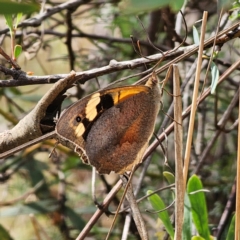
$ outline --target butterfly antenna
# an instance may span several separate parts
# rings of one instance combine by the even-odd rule
[[[147,38],[149,43],[153,48],[161,53],[162,53],[163,56],[165,56],[164,52],[159,48],[155,46],[152,42],[149,37],[149,33],[148,35],[147,31],[139,17],[137,15],[137,18],[141,25],[146,34]]]
[[[132,43],[133,48],[136,53],[141,57],[142,57],[142,56],[141,52],[136,49],[134,40],[134,36],[132,35],[130,35],[130,36]],[[137,40],[137,43],[140,41],[138,40]],[[137,44],[137,45],[138,45],[138,44]]]
[[[149,37],[149,35],[147,31],[139,17],[137,15],[137,18],[141,25],[145,33],[146,33],[147,39],[149,43],[152,47],[153,48],[162,54],[164,56],[156,63],[158,64],[155,64],[154,68],[159,65],[168,54],[169,53],[173,52],[177,50],[179,48],[186,42],[187,36],[187,25],[183,14],[181,10],[180,13],[182,15],[185,28],[185,34],[184,38],[180,44],[175,48],[172,50],[170,50],[165,53],[159,48],[155,45],[154,44]],[[139,40],[137,44],[138,46],[140,54],[141,53],[140,48],[141,50]],[[141,56],[147,59],[151,60],[150,58],[146,57],[141,54]]]
[[[162,54],[162,58],[159,60],[158,61],[151,69],[153,69],[153,71],[156,67],[157,66],[162,62],[166,55],[160,48],[156,47],[150,39],[146,29],[143,24],[139,17],[137,15],[137,18],[141,25],[143,29],[146,34],[148,42],[151,46],[152,47]],[[135,52],[140,56],[148,60],[154,60],[156,59],[152,59],[146,56],[145,57],[141,50],[140,42],[138,39],[136,45],[137,43],[138,50],[136,49],[133,36],[131,34],[132,45],[133,47]]]

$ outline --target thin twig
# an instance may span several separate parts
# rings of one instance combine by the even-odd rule
[[[204,150],[201,154],[201,156],[198,162],[198,164],[194,171],[195,174],[198,174],[207,156],[214,145],[214,144],[216,141],[216,140],[225,128],[226,123],[227,125],[227,121],[228,121],[230,116],[238,101],[239,95],[239,91],[237,91],[228,107],[222,117],[219,121],[217,125],[218,129],[211,138],[212,139],[208,140],[208,143]]]
[[[188,132],[188,136],[186,146],[186,148],[184,160],[184,173],[183,171],[184,179],[184,183],[186,187],[188,171],[190,160],[190,156],[194,127],[195,115],[197,107],[197,101],[199,84],[201,67],[202,63],[202,56],[204,45],[204,39],[206,26],[207,20],[207,12],[204,12],[203,17],[203,21],[201,30],[200,43],[199,47],[198,60],[196,72],[194,89],[193,94],[191,110],[189,126]]]
[[[88,222],[85,226],[83,230],[81,232],[76,239],[77,240],[81,240],[85,239],[85,238],[94,225],[104,212],[107,208],[111,202],[113,197],[114,197],[121,188],[122,184],[122,182],[120,179],[108,194],[105,198],[102,205],[101,209],[97,209],[96,211]]]
[[[132,186],[131,182],[127,187],[127,182],[125,180],[125,184],[124,184],[127,189],[126,194],[127,199],[130,207],[131,208],[131,212],[135,223],[139,233],[142,240],[148,240],[148,236],[145,224],[139,209],[134,195]],[[125,178],[122,178],[122,182],[123,180]]]

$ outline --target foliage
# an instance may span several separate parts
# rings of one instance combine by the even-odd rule
[[[191,52],[199,44],[201,31],[199,27],[199,21],[204,10],[209,10],[205,40],[216,35],[216,27],[221,6],[229,8],[226,4],[217,6],[215,1],[145,1],[141,0],[103,2],[95,1],[68,1],[56,2],[48,1],[41,5],[35,1],[8,1],[0,0],[1,27],[0,77],[0,128],[0,150],[4,131],[14,133],[14,126],[35,107],[44,94],[49,91],[49,85],[61,79],[73,68],[79,75],[79,81],[62,97],[57,98],[54,107],[47,110],[41,128],[44,134],[54,129],[59,110],[65,108],[80,98],[87,95],[120,79],[128,77],[126,81],[121,80],[116,86],[135,83],[146,70],[154,66],[161,80],[165,78],[168,65],[171,61],[178,64],[182,81],[183,116],[188,119],[183,122],[185,146],[188,132],[187,124],[190,116],[186,113],[188,107],[192,102],[192,95],[198,50]],[[191,161],[184,202],[184,218],[182,239],[221,239],[233,239],[235,230],[234,205],[235,187],[237,148],[238,91],[239,87],[238,65],[230,75],[224,75],[239,59],[238,52],[239,38],[238,27],[229,29],[239,18],[239,2],[231,3],[230,12],[224,11],[225,20],[220,27],[227,33],[216,37],[216,46],[213,51],[212,43],[204,46],[203,63],[200,78],[200,91],[204,98],[198,105],[191,154]],[[59,144],[54,151],[56,139],[47,139],[0,160],[0,239],[75,239],[88,223],[94,225],[88,235],[93,239],[105,239],[113,217],[102,214],[101,219],[94,218],[97,208],[91,197],[91,166],[85,165],[73,151]],[[145,161],[134,174],[133,187],[139,190],[137,198],[150,194],[153,190],[160,189],[158,193],[148,197],[139,204],[140,210],[152,208],[160,213],[145,212],[150,239],[162,239],[164,235],[174,240],[174,201],[177,197],[171,184],[177,183],[174,170],[175,164],[173,133],[171,104],[174,96],[171,95],[174,83],[170,77],[162,97],[162,109],[157,120],[155,132],[159,133],[157,140],[153,138],[155,148],[161,141],[164,154],[157,150],[153,152],[154,147],[150,148],[150,164]],[[98,176],[96,184],[96,196],[102,210],[101,203],[117,182],[119,176],[112,174],[108,176]],[[125,213],[119,215],[110,239],[119,239],[123,231]],[[123,191],[112,197],[112,202],[106,214],[116,210]],[[131,224],[127,239],[137,239],[135,225]],[[186,21],[186,28],[178,12],[181,7]],[[165,55],[155,67],[162,51]],[[205,91],[208,87],[211,94],[205,96]],[[224,80],[218,85],[219,78]],[[183,59],[178,58],[186,53]],[[140,14],[138,19],[134,14]],[[181,44],[180,49],[174,49]],[[28,142],[33,139],[24,139]]]
[[[185,196],[184,221],[184,225],[182,233],[182,239],[188,240],[209,239],[214,239],[214,236],[210,236],[208,220],[208,214],[206,202],[204,194],[204,190],[200,179],[194,174],[189,180],[187,186],[187,193],[189,193]],[[160,218],[165,228],[171,239],[174,239],[174,235],[173,228],[167,209],[161,197],[156,194],[152,195],[153,191],[148,191],[147,194],[152,196],[149,196],[149,200],[153,208],[158,214],[159,220]],[[234,222],[229,229],[229,240],[234,238],[230,238],[230,234],[234,233],[234,229],[230,229],[234,226]],[[198,235],[192,234],[194,227],[196,228]]]
[[[18,1],[13,2],[15,1],[4,0],[0,0],[1,7],[0,10],[0,14],[16,14],[20,12],[23,13],[30,13],[35,12],[39,10],[40,6],[38,2],[34,0],[29,1],[25,0],[20,1],[16,2]]]

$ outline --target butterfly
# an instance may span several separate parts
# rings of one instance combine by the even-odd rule
[[[79,154],[85,164],[89,164],[95,167],[99,174],[108,174],[112,171],[116,173],[121,174],[128,171],[132,171],[135,166],[141,163],[143,155],[147,147],[154,130],[156,118],[160,108],[161,96],[161,91],[158,79],[154,71],[145,85],[125,86],[101,90],[78,101],[68,108],[62,115],[57,122],[56,127],[56,132],[58,135],[61,143],[70,144],[74,146],[75,152]]]

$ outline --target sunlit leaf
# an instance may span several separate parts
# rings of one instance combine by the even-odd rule
[[[168,212],[166,212],[168,211],[163,209],[167,208],[166,207],[164,203],[160,197],[159,195],[155,194],[148,197],[148,198],[154,210],[157,211],[163,210],[165,210],[160,212],[158,213],[157,213],[159,218],[160,218],[163,223],[164,227],[165,225],[166,230],[172,239],[174,239],[174,231]],[[152,191],[148,190],[147,193],[148,195],[152,193]]]
[[[174,184],[175,182],[175,177],[171,172],[165,171],[164,170],[163,175],[167,180],[169,184]]]
[[[205,240],[205,239],[199,236],[194,236],[190,239],[193,240]]]
[[[205,195],[203,191],[202,193],[203,188],[201,180],[195,175],[193,175],[188,181],[187,187],[187,191],[191,205],[191,210],[194,224],[200,236],[207,240],[211,240],[210,235],[208,223],[208,214],[207,209]]]
[[[22,46],[20,45],[15,45],[14,50],[14,58],[17,59],[22,52]]]
[[[18,13],[17,16],[15,26],[16,29],[19,24],[22,18],[23,14],[22,12],[20,13]]]
[[[6,23],[11,33],[12,33],[13,29],[13,20],[11,15],[7,14],[4,15],[6,22]]]

